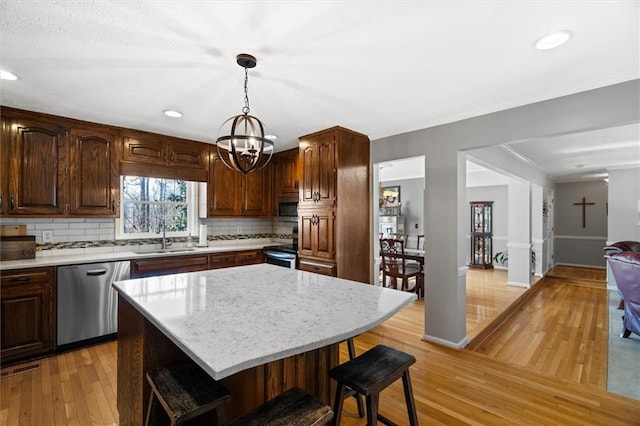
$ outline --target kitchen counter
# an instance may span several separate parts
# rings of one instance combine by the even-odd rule
[[[118,375],[118,402],[121,424],[136,424],[144,413],[147,396],[139,388],[146,385],[143,371],[179,358],[173,345],[185,356],[193,360],[209,374],[229,386],[232,391],[232,412],[237,415],[271,397],[282,387],[301,386],[331,404],[332,392],[327,370],[339,362],[338,343],[377,326],[415,299],[414,294],[266,264],[122,281],[113,284],[119,293],[120,324],[128,324],[119,336]],[[283,368],[288,371],[279,382],[277,371]],[[175,354],[165,358],[162,353]]]
[[[225,252],[261,249],[266,246],[271,246],[279,243],[268,239],[258,239],[254,240],[235,240],[216,244],[206,247],[180,248],[183,250],[170,252],[158,252],[159,249],[135,250],[120,246],[101,248],[59,250],[66,254],[58,255],[37,255],[35,259],[28,259],[4,261],[0,261],[0,271],[50,266],[56,266],[125,260],[159,257],[178,256],[193,254]],[[170,246],[169,250],[175,248]]]

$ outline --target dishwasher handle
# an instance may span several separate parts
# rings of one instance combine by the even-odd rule
[[[106,274],[107,270],[108,269],[102,268],[101,269],[97,269],[91,270],[86,271],[86,275],[89,276],[98,276]]]

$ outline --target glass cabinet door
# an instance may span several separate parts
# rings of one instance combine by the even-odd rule
[[[493,254],[492,249],[492,201],[475,201],[470,203],[471,211],[471,248],[470,267],[476,267],[488,269],[493,268],[492,261]]]

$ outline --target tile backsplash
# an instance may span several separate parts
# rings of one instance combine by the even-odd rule
[[[27,225],[27,234],[36,236],[36,244],[45,250],[51,248],[111,245],[117,245],[140,244],[142,240],[115,240],[115,219],[71,218],[40,219],[24,218],[0,218],[0,219],[0,224],[11,225],[18,224]],[[239,239],[259,237],[291,238],[292,229],[295,224],[290,222],[279,222],[270,218],[218,218],[200,220],[201,224],[207,224],[208,236],[210,240],[225,239]],[[53,243],[43,243],[43,231],[51,231],[53,236]],[[198,237],[197,229],[192,235],[193,241],[196,242]],[[177,241],[186,239],[175,238]]]

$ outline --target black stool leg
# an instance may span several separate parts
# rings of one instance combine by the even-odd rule
[[[378,391],[366,396],[367,421],[367,426],[377,426],[378,422],[378,413],[379,395]]]
[[[418,426],[418,422],[416,408],[410,379],[409,368],[403,374],[402,378],[404,391],[410,426]]]
[[[361,418],[365,416],[364,406],[363,402],[362,397],[359,393],[354,393],[354,397],[356,400],[357,408],[359,417]],[[349,357],[350,360],[356,358],[355,348],[353,339],[348,339],[347,342]]]
[[[331,425],[334,426],[339,426],[342,412],[344,398],[345,390],[345,385],[339,382],[337,387],[335,399],[334,404],[334,414]]]

